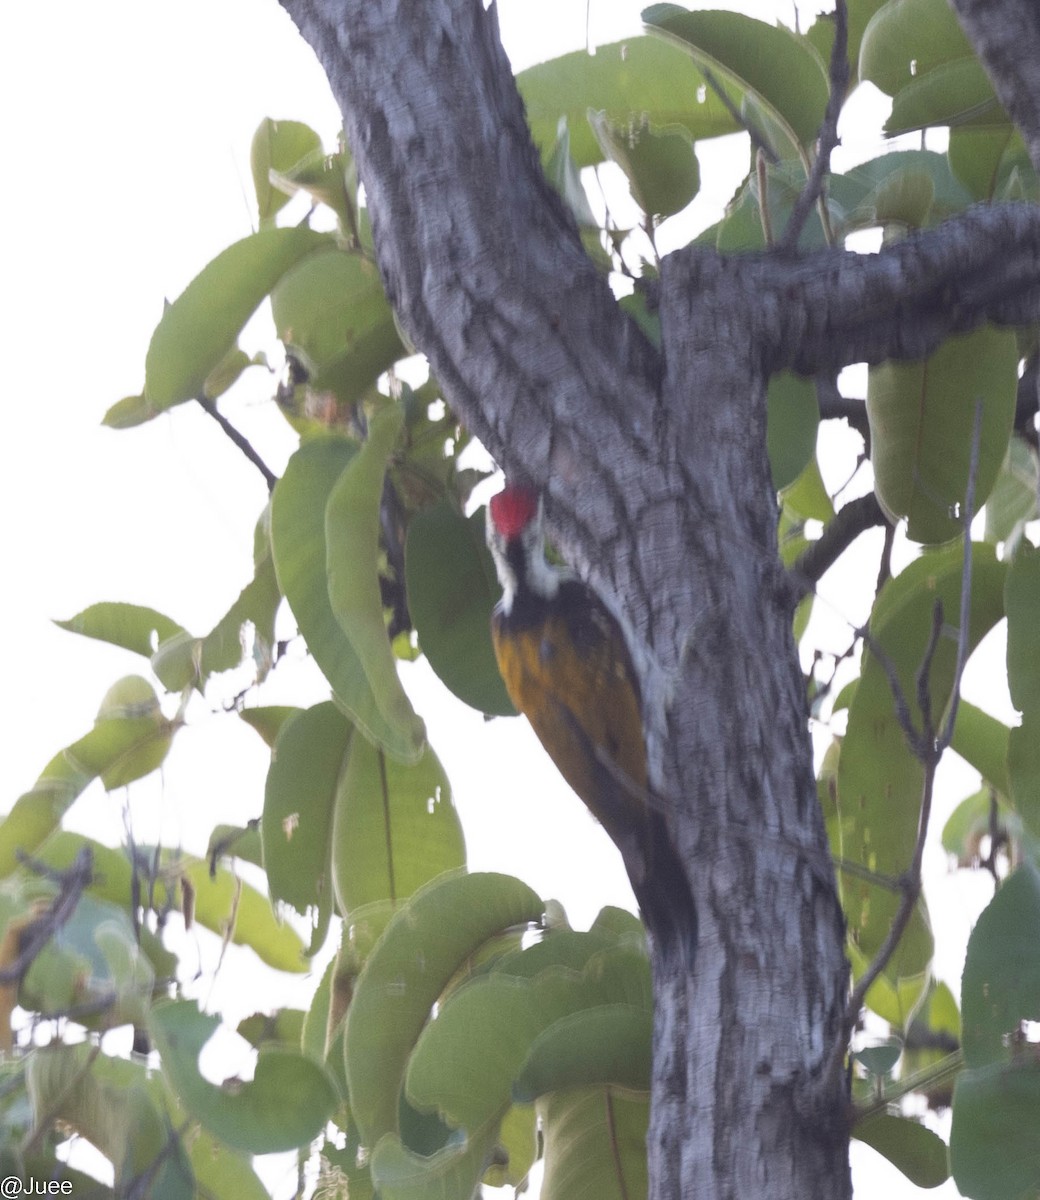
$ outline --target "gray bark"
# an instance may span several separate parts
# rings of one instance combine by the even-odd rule
[[[560,547],[629,620],[643,676],[651,768],[697,905],[701,933],[693,970],[655,955],[656,1030],[649,1160],[653,1200],[761,1196],[835,1200],[850,1196],[846,1087],[836,1049],[848,991],[842,921],[814,784],[803,687],[790,625],[790,587],[777,564],[775,501],[765,455],[765,388],[770,372],[790,365],[810,375],[856,361],[917,356],[986,318],[1020,321],[1040,313],[1040,219],[1032,208],[985,209],[869,256],[835,253],[728,258],[696,248],[666,258],[658,295],[665,349],[658,353],[626,318],[581,249],[577,230],[541,173],[491,11],[475,0],[282,0],[329,75],[367,193],[380,267],[390,296],[412,341],[425,353],[453,408],[508,473],[541,487]]]

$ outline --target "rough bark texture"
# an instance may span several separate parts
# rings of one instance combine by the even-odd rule
[[[629,620],[644,679],[651,767],[698,906],[699,943],[693,971],[655,954],[656,1032],[650,1147],[651,1192],[654,1199],[756,1197],[840,1200],[849,1195],[844,1079],[832,1064],[847,992],[842,922],[814,785],[803,688],[790,627],[790,588],[777,566],[775,504],[765,454],[765,387],[770,372],[789,365],[811,375],[855,361],[917,356],[985,318],[1020,321],[1040,313],[1040,216],[1031,207],[981,210],[871,256],[832,253],[729,258],[694,248],[667,258],[658,294],[665,349],[659,354],[618,309],[605,282],[585,258],[571,220],[541,174],[493,15],[477,0],[281,0],[321,59],[339,101],[370,204],[379,261],[390,298],[456,411],[510,474],[542,487],[560,547]]]
[[[1040,172],[1040,9],[1035,0],[949,0],[977,53],[987,70],[999,99],[1023,135],[1033,166]]]

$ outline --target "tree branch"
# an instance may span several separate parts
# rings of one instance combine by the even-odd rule
[[[845,420],[851,428],[861,435],[869,453],[870,439],[870,431],[865,402],[862,398],[852,398],[842,395],[838,388],[836,375],[832,373],[820,373],[814,380],[821,420]]]
[[[817,201],[824,203],[824,178],[829,171],[832,152],[839,143],[837,128],[839,117],[847,94],[849,78],[848,45],[848,14],[845,0],[836,0],[833,17],[835,26],[829,69],[830,93],[818,137],[816,156],[806,183],[793,208],[783,234],[777,246],[778,250],[791,251],[796,247],[810,210]],[[824,228],[829,228],[825,219]]]
[[[998,98],[1023,135],[1034,168],[1040,173],[1040,9],[1034,0],[949,0],[969,39],[986,69]]]
[[[676,251],[662,260],[662,281],[697,292],[728,287],[743,297],[751,346],[762,355],[769,372],[787,368],[809,376],[835,371],[852,362],[923,358],[951,335],[968,332],[987,320],[1006,325],[1031,323],[1040,317],[1040,207],[1024,204],[977,206],[931,230],[917,232],[870,255],[828,249],[792,257],[769,253],[730,257],[701,246]]]
[[[885,524],[886,519],[875,494],[871,492],[844,505],[828,524],[819,538],[800,555],[791,568],[791,576],[799,597],[813,590],[820,579],[854,541],[858,537],[869,528]]]

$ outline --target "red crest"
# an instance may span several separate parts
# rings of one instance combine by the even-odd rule
[[[502,491],[491,498],[489,507],[492,521],[499,533],[507,539],[514,538],[522,532],[536,515],[538,510],[538,493],[533,489],[523,485],[505,486]]]

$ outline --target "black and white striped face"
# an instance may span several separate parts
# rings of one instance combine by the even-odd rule
[[[489,506],[486,526],[488,545],[494,559],[499,580],[503,590],[500,610],[508,615],[518,592],[524,591],[546,599],[554,598],[559,588],[561,573],[546,561],[544,553],[544,522],[542,501],[529,488],[507,488],[493,498]]]

